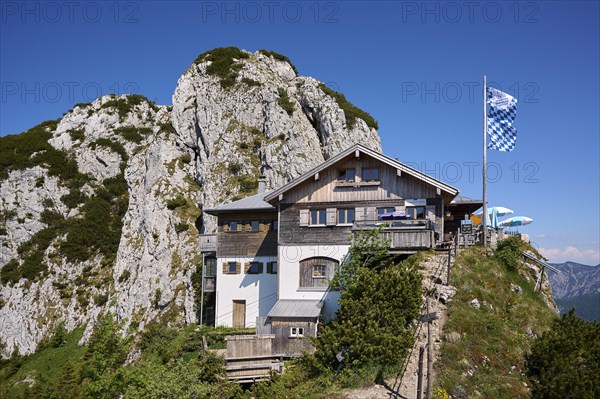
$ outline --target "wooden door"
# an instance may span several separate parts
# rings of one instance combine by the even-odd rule
[[[232,327],[237,328],[245,328],[246,308],[246,300],[233,300],[233,318]]]

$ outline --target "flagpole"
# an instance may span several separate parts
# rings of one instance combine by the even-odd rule
[[[483,80],[483,167],[482,171],[483,179],[483,240],[483,246],[486,247],[487,245],[487,195],[486,190],[487,176],[486,165],[487,159],[486,155],[487,149],[487,125],[486,104],[487,100],[486,85],[486,75],[484,75]]]

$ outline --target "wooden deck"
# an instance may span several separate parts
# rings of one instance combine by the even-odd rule
[[[435,238],[435,234],[432,223],[427,220],[399,220],[397,221],[372,221],[358,222],[354,224],[353,231],[357,231],[372,228],[382,228],[382,236],[390,241],[390,249],[393,251],[408,251],[434,248],[436,243]]]

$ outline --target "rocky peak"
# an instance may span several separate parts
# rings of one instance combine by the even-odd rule
[[[89,104],[78,104],[58,121],[46,123],[21,134],[0,138],[2,155],[0,175],[0,236],[2,243],[0,262],[0,348],[6,357],[16,348],[23,354],[33,352],[38,342],[61,320],[69,330],[86,324],[88,334],[100,312],[112,311],[130,330],[141,330],[148,321],[157,319],[165,323],[196,323],[197,288],[193,277],[201,263],[198,247],[199,232],[214,232],[215,221],[201,213],[200,207],[211,207],[256,193],[260,174],[266,176],[266,186],[278,187],[355,143],[381,150],[376,121],[314,78],[298,76],[292,63],[283,55],[263,50],[253,53],[235,48],[213,49],[199,56],[179,80],[173,96],[173,107],[157,106],[140,95],[104,96]]]

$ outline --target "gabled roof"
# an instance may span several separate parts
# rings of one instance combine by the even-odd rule
[[[274,211],[277,209],[263,199],[264,197],[272,191],[264,191],[243,199],[226,204],[221,205],[211,209],[205,209],[204,212],[211,214],[217,214],[221,213],[234,212],[242,210],[269,211]]]
[[[265,196],[264,200],[270,202],[278,198],[282,194],[295,187],[312,177],[317,173],[329,167],[342,160],[354,152],[358,151],[382,162],[388,165],[427,183],[453,196],[457,195],[459,190],[430,176],[408,166],[396,160],[378,152],[358,144],[356,144],[332,157],[323,163],[304,174],[291,181],[285,185]]]
[[[280,298],[268,314],[268,317],[285,317],[308,318],[317,318],[320,314],[324,303],[320,300],[281,300]]]

